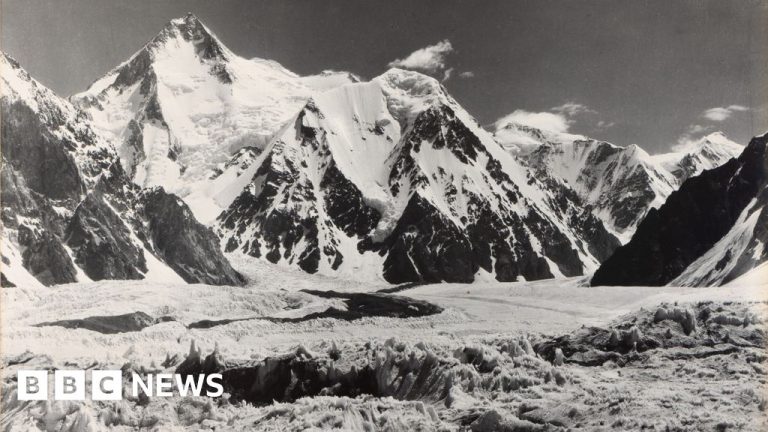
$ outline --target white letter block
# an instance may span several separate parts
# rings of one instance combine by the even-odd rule
[[[18,389],[18,400],[48,400],[48,372],[45,370],[20,370],[17,375]]]
[[[85,400],[85,370],[56,370],[54,374],[54,400],[75,400],[80,401]]]
[[[92,388],[92,400],[122,400],[122,372],[119,370],[94,370],[92,373],[92,380],[91,384]]]

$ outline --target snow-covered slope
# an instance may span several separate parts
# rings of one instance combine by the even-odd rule
[[[503,147],[518,157],[537,172],[540,177],[551,177],[569,185],[605,224],[607,228],[625,243],[631,236],[650,208],[658,208],[675,189],[689,177],[718,166],[741,153],[743,147],[730,141],[721,133],[712,134],[675,152],[652,156],[636,145],[620,147],[607,142],[594,140],[578,135],[548,132],[526,126],[510,123],[495,131],[495,138]]]
[[[128,60],[91,85],[88,90],[71,98],[74,102],[88,112],[96,126],[115,141],[125,171],[139,186],[160,186],[183,197],[200,220],[209,221],[230,203],[219,204],[213,197],[228,185],[222,185],[230,176],[218,177],[234,153],[245,147],[262,149],[279,127],[299,110],[314,91],[329,89],[358,79],[349,73],[327,71],[315,76],[300,77],[273,61],[239,57],[222,44],[193,14],[172,20],[158,34]],[[219,178],[217,184],[211,184],[210,178]]]
[[[651,210],[640,225],[629,243],[618,249],[598,270],[591,281],[595,285],[655,285],[698,286],[719,285],[729,282],[768,260],[768,250],[764,247],[768,239],[768,152],[766,148],[768,138],[768,134],[753,138],[738,159],[731,159],[723,165],[690,178],[658,209]]]
[[[730,287],[742,287],[746,288],[758,286],[768,286],[768,262],[765,262],[741,276],[726,285]]]
[[[32,277],[44,285],[103,279],[144,279],[169,282],[204,282],[218,284],[237,284],[243,281],[219,251],[218,242],[211,231],[197,222],[187,207],[177,198],[160,190],[141,190],[130,182],[123,171],[114,148],[92,125],[86,115],[30,77],[15,60],[0,52],[0,111],[2,139],[2,223],[3,285],[30,285]],[[184,229],[182,235],[173,229]]]
[[[588,273],[619,244],[596,219],[568,194],[555,193],[493,140],[446,92],[436,80],[418,73],[393,69],[369,82],[346,85],[314,96],[252,163],[248,163],[240,178],[251,178],[244,190],[220,217],[218,227],[227,251],[238,250],[274,262],[297,266],[309,272],[334,273],[383,278],[392,283],[415,281],[471,281],[479,271],[500,280],[531,279]]]

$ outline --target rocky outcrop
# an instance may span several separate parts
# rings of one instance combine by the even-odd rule
[[[44,230],[36,231],[25,225],[20,225],[18,232],[18,242],[20,247],[24,248],[22,255],[24,267],[36,278],[45,285],[51,285],[76,281],[76,270],[67,252],[64,248],[60,239],[49,231]]]
[[[1,182],[0,199],[2,203],[2,233],[5,241],[11,241],[17,244],[21,250],[22,266],[33,276],[46,285],[75,282],[77,272],[61,240],[65,219],[57,213],[45,197],[29,188],[24,179],[3,157],[0,169]],[[2,286],[8,286],[14,281],[8,280]],[[6,257],[4,264],[9,266],[10,262]]]
[[[738,159],[732,159],[724,165],[688,179],[658,210],[651,210],[640,225],[629,243],[619,249],[597,270],[592,279],[592,285],[647,285],[656,286],[674,282],[704,285],[727,282],[768,258],[762,247],[766,239],[765,223],[761,226],[751,219],[752,214],[764,222],[768,201],[767,183],[768,161],[766,146],[768,134],[753,139]],[[690,273],[690,278],[674,281],[684,272]],[[716,274],[717,270],[728,269],[724,274]],[[741,263],[734,267],[729,265],[736,260]]]
[[[28,188],[51,199],[72,203],[78,201],[83,190],[82,180],[76,163],[71,153],[73,144],[54,136],[49,129],[61,127],[65,121],[58,112],[52,113],[49,124],[43,123],[38,114],[22,102],[13,102],[3,98],[0,104],[0,113],[2,117],[2,153],[5,160],[24,178]]]
[[[141,214],[146,222],[148,238],[158,255],[186,281],[192,283],[203,283],[215,285],[243,285],[245,278],[234,270],[221,252],[218,238],[211,229],[199,223],[184,202],[174,195],[166,193],[161,187],[141,193]]]
[[[78,319],[72,319],[39,323],[36,327],[57,326],[72,329],[84,329],[105,334],[113,334],[129,332],[138,332],[145,328],[168,319],[156,319],[141,311],[119,315],[99,316],[94,316]]]
[[[76,262],[92,280],[114,279],[143,279],[148,269],[145,257],[141,245],[132,239],[133,233],[123,220],[107,202],[101,192],[97,191],[88,195],[79,205],[70,221],[67,233],[67,243],[73,250]]]

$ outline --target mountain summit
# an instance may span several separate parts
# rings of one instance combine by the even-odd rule
[[[193,13],[170,21],[158,34],[126,61],[92,84],[88,90],[72,97],[73,102],[88,113],[97,128],[114,142],[126,173],[141,187],[160,186],[183,197],[201,220],[208,221],[214,218],[229,202],[219,203],[212,197],[225,186],[211,184],[234,154],[245,147],[260,150],[285,121],[296,113],[317,88],[325,89],[355,80],[352,75],[341,72],[330,72],[308,77],[300,77],[275,62],[261,59],[245,59],[232,53]]]

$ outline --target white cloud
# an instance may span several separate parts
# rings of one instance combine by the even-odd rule
[[[708,125],[704,125],[694,124],[689,126],[687,130],[687,134],[692,135],[700,134],[704,133],[709,132],[715,129],[714,126]]]
[[[433,45],[418,49],[403,59],[398,59],[389,63],[389,67],[398,67],[406,69],[413,69],[420,70],[432,73],[446,68],[446,57],[454,50],[449,40],[446,39]]]
[[[610,122],[603,120],[599,120],[596,125],[597,128],[602,130],[610,128],[614,126],[615,124],[615,122]]]
[[[531,112],[519,109],[499,119],[494,123],[497,130],[502,128],[510,123],[514,123],[532,127],[551,132],[562,133],[567,132],[572,122],[563,113],[539,112]]]
[[[678,139],[676,143],[671,146],[671,150],[674,152],[685,152],[694,147],[701,137],[695,137],[691,135],[687,134],[682,134]]]
[[[465,79],[473,78],[475,77],[475,73],[472,71],[464,71],[460,73],[459,72],[459,77]]]
[[[442,81],[443,82],[445,82],[450,79],[454,70],[454,68],[449,68],[444,71],[444,75]]]
[[[551,108],[547,111],[543,112],[531,112],[519,109],[499,119],[495,123],[496,132],[508,124],[513,123],[529,126],[549,132],[560,133],[567,133],[572,125],[574,125],[577,121],[585,126],[600,130],[604,130],[614,126],[614,123],[606,120],[599,119],[599,113],[585,105],[571,101]]]
[[[549,110],[563,114],[564,114],[570,117],[585,113],[596,114],[597,112],[589,108],[583,104],[572,102],[568,102],[558,106],[554,107]]]
[[[693,146],[697,145],[703,138],[717,129],[713,124],[692,124],[688,126],[684,133],[679,136],[675,144],[672,145],[671,149],[676,152],[686,151]],[[701,117],[711,122],[723,122],[731,117],[736,113],[750,111],[749,107],[734,104],[726,107],[715,107],[705,110],[701,115]]]
[[[711,108],[705,111],[702,115],[705,118],[712,121],[721,122],[727,119],[732,116],[736,112],[741,112],[748,111],[750,108],[744,106],[738,105],[731,105],[727,107],[717,107]]]

